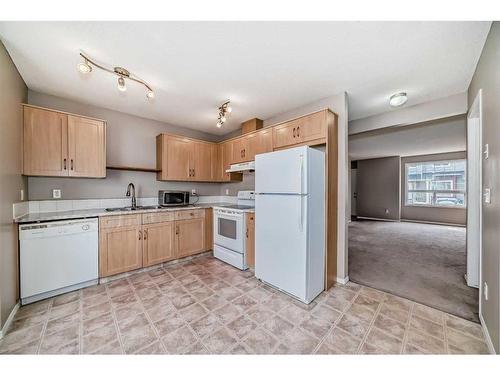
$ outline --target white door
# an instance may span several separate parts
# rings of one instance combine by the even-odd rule
[[[295,195],[256,195],[256,205],[255,234],[255,273],[256,277],[302,300],[306,299],[306,281],[307,255],[306,249],[307,229],[306,225],[307,209],[307,196]]]
[[[308,146],[303,146],[285,150],[262,154],[257,155],[255,159],[255,193],[272,193],[295,194],[307,194],[308,189],[307,184],[307,166]]]
[[[482,191],[482,160],[483,156],[482,149],[481,96],[480,90],[469,111],[467,118],[467,274],[466,276],[467,284],[472,287],[479,287],[480,271],[481,227]]]

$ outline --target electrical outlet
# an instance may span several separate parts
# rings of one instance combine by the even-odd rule
[[[484,152],[483,150],[484,158],[485,160],[489,158],[489,144],[485,144],[484,147]]]
[[[226,195],[229,195],[229,189],[226,189],[225,192]]]
[[[489,188],[485,188],[484,190],[483,197],[484,203],[489,204],[491,203],[491,189]]]
[[[192,196],[193,195],[196,195],[196,189],[193,188],[191,191]]]
[[[385,214],[389,214],[389,209],[386,208],[385,210]]]
[[[52,189],[52,198],[56,199],[60,199],[61,197],[61,190],[59,189]]]
[[[485,300],[487,301],[488,299],[488,285],[485,281],[484,283],[483,292]]]
[[[20,200],[23,201],[24,201],[24,189],[21,189],[20,192]]]

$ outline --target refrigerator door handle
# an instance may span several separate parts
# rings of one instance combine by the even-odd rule
[[[299,231],[302,232],[303,232],[303,201],[304,197],[305,196],[301,195],[299,197],[300,200],[299,205],[300,206],[299,209]]]
[[[299,157],[300,167],[300,194],[303,194],[303,178],[304,180],[303,171],[303,156],[302,153]]]

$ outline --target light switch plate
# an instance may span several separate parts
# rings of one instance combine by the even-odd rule
[[[483,197],[484,203],[489,204],[491,203],[491,189],[489,188],[485,188],[484,190]]]
[[[487,301],[489,297],[488,292],[488,285],[485,281],[484,283],[483,292],[485,300]]]
[[[21,189],[20,192],[20,200],[23,201],[24,201],[24,189]]]
[[[56,199],[60,199],[61,197],[61,190],[59,189],[52,189],[52,198]]]

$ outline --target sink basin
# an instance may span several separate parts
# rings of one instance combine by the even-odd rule
[[[137,211],[142,210],[155,209],[159,208],[158,206],[154,205],[152,206],[136,206],[135,208],[129,207],[123,207],[109,208],[104,209],[109,212],[120,212]]]

